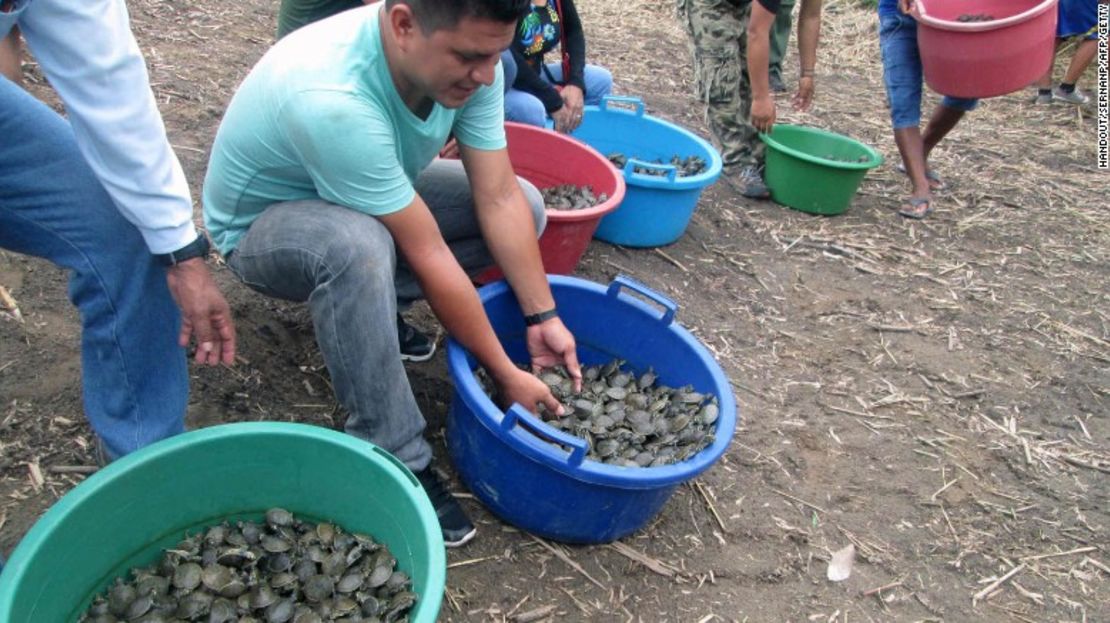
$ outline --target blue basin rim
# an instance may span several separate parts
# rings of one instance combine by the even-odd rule
[[[718,397],[720,413],[715,441],[693,457],[680,463],[660,467],[638,468],[621,467],[588,460],[574,466],[572,457],[577,451],[569,453],[542,440],[531,433],[520,432],[522,427],[516,426],[504,433],[506,416],[483,391],[470,367],[466,348],[450,337],[447,348],[448,367],[456,384],[456,393],[484,426],[529,459],[553,468],[579,481],[628,489],[647,489],[676,484],[689,480],[712,466],[726,450],[734,433],[736,422],[736,403],[728,379],[712,355],[690,332],[673,322],[662,322],[663,318],[671,315],[669,309],[661,318],[658,310],[634,297],[622,293],[617,295],[622,304],[629,304],[645,314],[660,320],[667,330],[676,332],[685,345],[693,350],[705,362],[714,384],[725,389]],[[560,287],[575,287],[606,296],[609,289],[596,283],[572,277],[548,275],[555,296]],[[511,293],[508,284],[502,280],[483,287],[478,291],[483,304],[493,298]],[[549,428],[519,405],[514,404],[509,408],[516,410],[515,417],[532,431]]]
[[[626,183],[641,187],[680,190],[699,188],[712,184],[722,173],[723,162],[719,153],[709,142],[683,127],[657,117],[643,113],[642,102],[635,98],[611,98],[615,101],[630,100],[639,104],[638,113],[614,107],[589,105],[584,107],[584,120],[587,115],[601,118],[599,122],[604,123],[603,119],[607,116],[614,118],[639,117],[642,123],[660,126],[667,132],[676,133],[696,144],[703,154],[674,154],[684,157],[691,155],[706,156],[706,170],[700,174],[684,177],[677,177],[671,182],[665,177],[623,172]],[[641,154],[627,154],[631,158],[640,159]],[[571,136],[587,142],[574,132]],[[658,163],[645,163],[659,167]],[[601,152],[606,158],[609,153]]]

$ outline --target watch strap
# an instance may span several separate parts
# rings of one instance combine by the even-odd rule
[[[163,254],[154,254],[156,259],[165,266],[170,267],[190,259],[199,257],[203,258],[207,257],[210,249],[210,245],[205,235],[201,232],[197,232],[197,237],[194,241],[175,251]]]
[[[551,308],[551,309],[534,314],[524,316],[526,326],[532,326],[537,325],[547,320],[558,317],[557,308]]]

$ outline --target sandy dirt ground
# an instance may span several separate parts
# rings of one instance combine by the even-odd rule
[[[815,109],[802,115],[780,100],[783,119],[845,133],[880,149],[888,164],[869,173],[848,213],[828,219],[743,199],[722,182],[707,190],[682,240],[663,249],[629,249],[594,241],[578,274],[601,284],[626,273],[679,302],[678,321],[696,333],[730,375],[742,419],[729,450],[713,469],[678,489],[659,517],[618,545],[571,547],[541,542],[500,522],[454,482],[481,530],[473,544],[449,554],[448,588],[441,613],[443,621],[589,620],[594,621],[1110,621],[1110,557],[1106,549],[1110,498],[1110,228],[1106,225],[1107,175],[1095,168],[1095,124],[1090,112],[1064,105],[1033,107],[1026,92],[984,102],[937,151],[932,164],[952,187],[938,196],[936,213],[923,223],[903,220],[894,211],[910,187],[899,172],[884,100],[874,10],[838,0],[827,1]],[[47,263],[0,251],[0,282],[17,300],[25,322],[0,318],[0,550],[8,554],[43,511],[84,477],[58,467],[93,464],[90,432],[81,414],[77,318],[66,300],[64,273]],[[226,103],[249,68],[272,42],[277,2],[133,1],[129,7],[169,134],[198,198],[209,148]],[[344,416],[333,399],[305,306],[265,299],[236,282],[224,266],[216,272],[236,314],[243,361],[232,369],[193,369],[189,425],[280,419],[340,428]],[[706,134],[700,107],[692,95],[690,54],[671,2],[580,0],[592,59],[614,70],[617,93],[642,96],[649,113]],[[442,353],[408,369],[437,447],[437,466],[452,474],[441,431],[452,389]],[[850,545],[857,551],[851,578],[836,584],[825,579],[831,553]],[[52,97],[32,61],[25,65],[30,89],[48,100]],[[412,317],[425,331],[443,333],[424,306]],[[785,65],[788,83],[796,78],[794,53]]]

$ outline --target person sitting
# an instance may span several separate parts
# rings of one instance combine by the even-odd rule
[[[505,95],[505,120],[544,127],[548,117],[553,118],[555,130],[565,133],[574,131],[581,123],[584,105],[597,105],[612,89],[612,75],[608,70],[585,62],[586,46],[582,24],[573,0],[532,0],[531,8],[518,23],[510,48],[512,65],[508,56],[502,56],[505,76],[516,75]],[[557,46],[561,46],[564,62],[545,63],[545,54]]]
[[[1034,101],[1038,104],[1046,104],[1057,101],[1080,105],[1089,104],[1089,97],[1076,89],[1076,84],[1095,56],[1098,45],[1097,10],[1095,0],[1060,0],[1058,6],[1057,39],[1057,51],[1067,38],[1076,37],[1081,38],[1074,52],[1063,79],[1055,89],[1051,87],[1053,63],[1045,74],[1037,83],[1038,93]]]
[[[923,219],[933,211],[932,192],[946,187],[939,176],[928,167],[928,159],[932,150],[956,125],[966,112],[973,110],[977,105],[977,100],[945,96],[935,109],[923,133],[920,129],[923,72],[917,38],[917,22],[912,14],[915,9],[914,0],[880,0],[878,6],[883,73],[895,139],[903,162],[902,169],[911,178],[912,194],[899,209],[900,216],[915,219]]]

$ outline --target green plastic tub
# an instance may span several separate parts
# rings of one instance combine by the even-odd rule
[[[765,154],[765,180],[775,202],[804,212],[827,215],[841,214],[848,208],[866,172],[882,164],[883,157],[871,147],[845,136],[813,128],[777,123],[771,133],[759,135],[767,147]]]
[[[170,438],[127,456],[100,470],[60,499],[28,532],[0,574],[0,622],[75,622],[97,594],[132,567],[151,564],[158,559],[162,549],[175,545],[186,533],[226,520],[261,520],[268,507],[280,506],[310,521],[332,521],[349,530],[366,533],[387,544],[402,570],[409,574],[419,598],[409,617],[412,622],[432,623],[438,615],[445,586],[446,564],[444,545],[434,509],[416,479],[398,460],[372,444],[328,429],[289,423],[237,423],[206,428]]]

